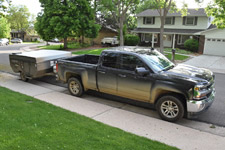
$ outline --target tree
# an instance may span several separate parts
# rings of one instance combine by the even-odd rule
[[[171,7],[172,3],[173,0],[155,0],[155,1],[157,4],[157,9],[159,13],[160,17],[161,24],[160,27],[160,51],[163,55],[164,53],[164,48],[163,35],[164,31],[165,19]]]
[[[5,12],[7,10],[7,6],[4,4],[8,4],[6,3],[10,4],[11,0],[0,0],[0,16],[1,16],[5,15],[2,13]]]
[[[129,12],[133,12],[138,4],[139,2],[139,0],[103,0],[102,3],[106,10],[110,11],[115,20],[119,27],[120,39],[120,46],[123,46],[124,44],[124,39],[123,32],[124,22],[126,18],[127,13]]]
[[[93,35],[97,36],[98,31],[98,27],[99,26],[95,25],[93,10],[90,6],[89,1],[85,0],[53,0],[55,1],[49,0],[40,0],[41,5],[44,9],[42,14],[39,14],[35,27],[37,30],[38,34],[42,37],[49,38],[46,34],[51,33],[51,38],[53,34],[55,36],[53,37],[63,38],[64,40],[64,49],[67,49],[67,38],[71,36],[83,36],[87,37],[92,33],[91,31],[95,32],[92,36],[93,38]],[[40,26],[41,22],[43,22],[43,26]]]
[[[11,29],[10,30],[10,25],[7,20],[6,18],[2,17],[0,17],[0,38],[9,38],[10,37],[10,33]]]
[[[156,5],[154,0],[140,0],[140,2],[138,6],[137,7],[136,11],[135,11],[137,14],[142,12],[148,9],[157,9],[157,5]]]
[[[54,38],[55,38],[54,32],[53,28],[49,26],[49,19],[51,19],[45,16],[46,15],[39,14],[36,19],[37,20],[34,27],[35,27],[35,29],[42,39],[46,41],[48,46],[48,41],[49,41]]]
[[[213,22],[211,22],[217,26],[217,27],[222,29],[225,28],[225,12],[224,14],[225,10],[225,0],[214,0],[214,3],[211,2],[207,7],[206,10],[208,16],[213,16],[214,18]]]
[[[13,5],[9,7],[8,15],[6,16],[8,20],[8,21],[11,25],[11,29],[14,29],[18,31],[26,31],[29,27],[29,18],[31,14],[30,13],[28,8],[24,5],[19,5],[17,6]]]

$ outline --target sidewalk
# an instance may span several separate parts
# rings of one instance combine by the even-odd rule
[[[200,56],[195,57],[183,63],[185,64],[194,66],[204,68],[206,68],[216,73],[221,73],[225,74],[225,57],[217,56],[204,55],[200,55]]]
[[[39,83],[34,83],[34,84],[21,81],[15,76],[8,74],[0,72],[0,86],[2,86],[10,89],[33,97],[60,107],[80,114],[91,118],[98,121],[102,122],[111,126],[117,127],[128,132],[133,133],[137,135],[146,137],[150,139],[159,141],[166,144],[177,147],[184,150],[190,150],[213,149],[220,150],[224,149],[225,145],[225,137],[223,137],[204,132],[179,125],[175,123],[171,123],[157,119],[144,115],[139,114],[126,110],[120,109],[124,105],[119,104],[115,107],[103,104],[104,103],[98,103],[95,101],[86,100],[85,98],[80,98],[76,97],[63,93],[68,89],[52,85],[45,84],[39,87]]]

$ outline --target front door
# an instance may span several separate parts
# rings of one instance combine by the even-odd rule
[[[172,45],[172,35],[166,34],[164,34],[163,37],[164,47],[170,47],[171,49]]]
[[[136,66],[137,67],[146,67],[145,65],[137,56],[125,54],[122,54],[120,58],[121,62],[120,63],[120,70],[118,74],[118,94],[119,96],[133,99],[148,102],[150,99],[150,93],[152,81],[150,80],[148,76],[140,76],[135,73]]]

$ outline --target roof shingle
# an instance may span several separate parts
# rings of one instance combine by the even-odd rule
[[[206,12],[205,14],[205,10],[204,8],[200,8],[198,9],[188,9],[188,13],[187,16],[207,16]],[[160,14],[159,14],[157,9],[148,9],[136,15],[139,17],[152,16],[160,16]],[[174,12],[172,13],[168,12],[167,16],[180,16],[182,15],[181,12]]]

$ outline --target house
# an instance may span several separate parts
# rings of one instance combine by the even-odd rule
[[[12,29],[10,33],[11,35],[11,39],[15,38],[19,38],[23,40],[24,42],[24,38],[26,34],[26,32],[25,31]]]
[[[12,29],[10,33],[11,35],[11,39],[15,38],[19,38],[23,40],[24,41],[29,42],[36,41],[41,38],[36,34],[32,33],[34,34],[29,34],[29,33],[25,31]]]
[[[205,12],[204,8],[200,8],[198,9],[188,9],[188,15],[183,17],[180,12],[169,13],[165,19],[164,34],[163,38],[164,42],[164,47],[180,48],[184,48],[184,42],[188,39],[193,38],[199,40],[199,48],[197,52],[207,54],[225,56],[225,30],[218,29],[213,25],[211,23],[214,17],[208,17]],[[141,43],[147,44],[153,47],[160,47],[160,42],[159,37],[161,21],[160,20],[160,16],[157,10],[148,9],[142,12],[137,15],[137,28],[131,32],[138,34],[141,40]]]
[[[89,43],[93,42],[92,43],[97,45],[101,45],[101,42],[103,38],[108,37],[113,37],[118,36],[118,31],[108,26],[102,25],[101,29],[100,29],[97,37],[92,40],[94,41],[89,40],[91,39],[86,39],[85,42],[89,42]]]

